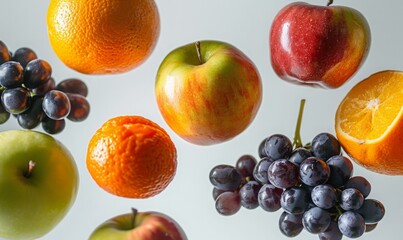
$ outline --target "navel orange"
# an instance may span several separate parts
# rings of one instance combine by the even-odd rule
[[[374,74],[355,85],[347,94],[338,107],[335,118],[335,128],[337,136],[344,150],[358,163],[370,170],[379,173],[390,175],[403,175],[403,148],[401,145],[403,141],[403,72],[399,71],[383,71]]]
[[[157,42],[160,31],[160,20],[158,10],[154,0],[51,0],[48,9],[47,18],[48,34],[51,45],[57,56],[69,67],[79,72],[89,74],[101,74],[120,73],[128,71],[136,67],[145,61],[152,52]]]
[[[112,194],[123,197],[132,198],[146,198],[151,197],[163,191],[172,180],[176,172],[177,160],[176,147],[165,130],[155,123],[143,117],[137,116],[120,116],[108,120],[95,132],[88,145],[86,160],[87,168],[91,176],[100,187]]]

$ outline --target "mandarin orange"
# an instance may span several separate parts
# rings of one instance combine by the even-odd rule
[[[172,180],[176,172],[177,162],[177,152],[174,144],[165,130],[155,123],[141,116],[120,116],[108,120],[95,132],[88,145],[86,160],[87,168],[91,176],[100,187],[112,194],[123,197],[132,198],[146,198],[154,196],[158,194],[164,190]]]
[[[338,107],[335,118],[335,128],[338,139],[346,153],[352,157],[356,162],[370,170],[379,173],[390,175],[403,175],[403,148],[400,146],[403,141],[403,72],[399,71],[383,71],[374,74],[363,80],[354,86],[347,94]]]
[[[79,72],[89,74],[101,74],[120,73],[128,71],[136,67],[145,61],[152,52],[157,42],[160,31],[160,20],[158,10],[154,0],[74,0],[51,0],[48,9],[47,18],[48,34],[51,46],[61,61],[71,68]]]

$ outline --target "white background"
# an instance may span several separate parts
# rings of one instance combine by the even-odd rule
[[[75,77],[81,78],[88,84],[91,113],[86,121],[79,123],[68,122],[64,132],[55,136],[70,149],[78,165],[80,176],[80,189],[75,204],[59,225],[42,239],[53,240],[85,240],[97,225],[116,215],[129,212],[131,207],[144,211],[150,210],[164,212],[178,221],[190,240],[200,240],[288,239],[278,230],[278,218],[282,212],[268,213],[260,209],[250,210],[243,209],[234,216],[224,217],[216,213],[211,194],[212,187],[208,179],[210,168],[221,163],[234,164],[238,157],[244,154],[254,154],[257,158],[257,146],[263,138],[274,133],[281,133],[293,137],[300,98],[307,98],[302,129],[303,142],[308,142],[318,133],[326,131],[334,133],[334,114],[339,103],[351,87],[359,81],[380,70],[403,68],[403,37],[401,26],[403,21],[401,0],[380,1],[366,1],[336,0],[334,5],[346,5],[357,9],[368,19],[372,33],[372,44],[367,60],[360,70],[348,83],[336,90],[315,89],[293,85],[278,79],[270,65],[268,41],[269,28],[276,13],[291,1],[279,0],[157,0],[161,21],[161,34],[154,52],[145,63],[133,71],[121,75],[93,76],[80,74],[66,67],[56,56],[50,47],[46,27],[46,14],[49,1],[1,0],[0,39],[13,51],[20,47],[29,47],[35,50],[39,57],[49,61],[53,68],[53,76],[58,82],[66,78]],[[204,147],[193,145],[179,138],[168,127],[158,111],[154,96],[154,84],[157,68],[168,52],[181,45],[206,39],[226,41],[236,46],[252,59],[258,68],[263,81],[264,98],[256,119],[244,132],[231,141],[214,146]],[[178,166],[176,176],[166,190],[153,198],[142,200],[120,198],[109,194],[98,187],[86,170],[85,161],[87,145],[94,132],[108,119],[120,115],[141,115],[156,122],[167,130],[176,145],[178,153]],[[353,174],[366,176],[373,183],[370,197],[382,201],[386,208],[386,215],[376,229],[362,238],[367,240],[400,239],[403,211],[400,199],[403,195],[401,190],[402,178],[374,174],[356,165]],[[15,119],[11,118],[6,124],[0,125],[0,130],[19,129]],[[315,235],[304,232],[296,239],[318,239]],[[326,5],[326,0],[310,0],[312,4]]]

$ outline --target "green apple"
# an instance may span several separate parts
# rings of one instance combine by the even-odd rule
[[[177,222],[165,214],[157,212],[139,212],[135,209],[132,209],[132,213],[129,213],[116,216],[106,221],[97,227],[92,233],[88,240],[165,240],[188,240],[183,230]]]
[[[155,90],[156,100],[160,111],[164,119],[172,130],[188,142],[201,145],[210,145],[220,143],[231,139],[245,130],[255,118],[262,100],[262,83],[258,70],[252,61],[236,47],[228,43],[217,41],[200,41],[182,46],[170,52],[161,63],[157,72]]]
[[[12,130],[8,131],[0,132],[0,238],[13,239],[36,239],[46,234],[54,228],[64,217],[74,203],[77,193],[79,181],[77,168],[74,159],[68,150],[59,141],[48,135],[43,133],[27,130]]]

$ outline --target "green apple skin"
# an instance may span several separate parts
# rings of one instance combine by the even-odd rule
[[[187,240],[187,237],[183,230],[178,223],[167,215],[157,212],[139,212],[135,213],[133,222],[133,213],[122,214],[106,221],[97,227],[92,233],[89,238],[89,240],[108,240],[112,239],[117,240]]]
[[[73,204],[77,195],[79,180],[78,175],[78,171],[73,158],[69,151],[58,141],[52,137],[43,133],[27,130],[11,130],[9,131],[0,132],[0,238],[11,239],[36,239],[46,234],[50,231],[62,220]],[[30,161],[34,162],[35,166],[32,169],[30,176],[27,175]]]
[[[165,121],[174,132],[187,141],[199,145],[211,145],[223,142],[231,139],[245,130],[255,118],[262,101],[262,83],[258,70],[252,61],[242,52],[232,45],[224,42],[210,40],[200,41],[200,51],[201,59],[199,59],[195,43],[185,45],[171,51],[164,59],[159,67],[156,78],[155,90],[156,102]]]

